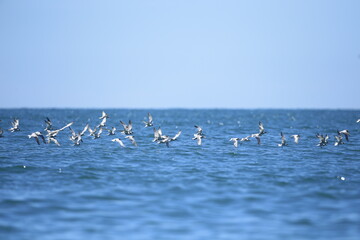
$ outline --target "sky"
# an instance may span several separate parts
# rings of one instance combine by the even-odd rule
[[[360,1],[303,0],[243,1],[180,0],[84,1],[69,0],[57,1],[40,0],[26,1],[0,0],[0,79],[1,85],[0,108],[236,108],[332,108],[360,109]]]

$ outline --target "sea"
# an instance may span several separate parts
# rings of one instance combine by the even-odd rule
[[[289,239],[323,239],[360,240],[360,123],[355,123],[360,117],[360,110],[301,110],[249,109],[245,110],[227,109],[0,109],[0,127],[5,131],[0,139],[0,240],[40,239],[45,240],[62,239],[140,239],[196,239],[200,240],[223,239],[264,239],[268,240]],[[61,145],[38,143],[27,135],[39,130],[46,135],[44,119],[50,118],[54,129],[59,129],[73,121],[71,128],[76,132],[81,131],[88,122],[92,129],[101,122],[100,117],[103,110],[109,115],[106,124],[106,128],[117,127],[116,135],[108,136],[105,128],[99,139],[93,139],[87,131],[80,146],[74,146],[70,138],[70,129],[65,129],[56,136]],[[230,138],[237,137],[241,138],[259,132],[259,120],[263,123],[266,133],[262,135],[260,146],[254,137],[235,148]],[[154,142],[154,128],[161,128],[163,134],[172,137],[179,131],[183,133],[168,145]],[[134,146],[121,132],[120,120],[126,123],[131,119],[133,126],[133,135],[139,146]],[[336,132],[347,129],[350,133],[349,141],[343,139],[345,144],[334,146]],[[192,139],[197,130],[194,125],[201,126],[205,136],[200,146]],[[329,145],[320,147],[316,134],[329,135]],[[20,120],[20,131],[8,132],[14,117]],[[154,127],[144,127],[148,112],[152,114]],[[280,147],[281,131],[286,138],[288,146]],[[290,135],[300,134],[299,144],[295,144]],[[113,138],[120,138],[126,147],[121,147]]]

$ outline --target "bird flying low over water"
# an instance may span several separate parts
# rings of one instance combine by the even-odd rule
[[[263,124],[260,120],[259,122],[259,136],[261,136],[266,133],[267,133],[264,128]]]
[[[153,119],[151,114],[149,112],[148,115],[148,121],[147,122],[145,121],[142,122],[146,125],[144,126],[147,127],[153,126]]]
[[[168,146],[166,147],[169,147],[169,143],[172,141],[178,140],[176,139],[181,135],[182,131],[180,130],[174,137],[170,138],[169,136],[163,135],[161,137],[158,141],[157,139],[157,143],[164,143]]]
[[[10,123],[12,124],[12,128],[11,128],[8,130],[12,132],[19,131],[20,131],[19,124],[19,119],[15,119]]]
[[[207,138],[203,135],[201,135],[197,133],[195,133],[193,138],[191,139],[196,140],[197,140],[197,145],[201,145],[202,143],[202,138]]]
[[[47,136],[50,137],[56,137],[57,134],[65,129],[69,127],[74,123],[72,122],[69,123],[63,127],[59,129],[55,130],[47,130],[47,134],[48,132]]]
[[[101,123],[97,126],[97,128],[101,128],[105,126],[106,126],[107,117],[106,117],[102,118],[102,119]]]
[[[48,139],[48,143],[54,142],[57,146],[60,146],[60,144],[56,138],[54,137],[49,136]]]
[[[229,142],[230,141],[232,141],[235,148],[239,147],[238,146],[238,141],[241,139],[237,138],[230,138]]]
[[[113,127],[110,129],[104,129],[108,131],[108,135],[107,133],[108,136],[113,135],[115,135],[116,129],[117,128]]]
[[[319,134],[318,132],[316,135],[316,136],[319,140],[319,144],[316,146],[318,146],[322,147],[327,145],[328,143],[329,136],[327,135],[324,136]]]
[[[340,132],[338,131],[336,132],[339,134],[334,136],[336,141],[335,140],[334,146],[336,146],[344,144],[344,142],[342,140],[343,138]]]
[[[120,122],[122,125],[124,129],[122,132],[121,130],[121,132],[126,135],[131,135],[133,133],[132,130],[133,126],[132,128],[132,124],[131,120],[129,120],[129,124],[127,126],[124,122],[120,121]]]
[[[102,116],[98,118],[101,119],[109,118],[108,114],[106,114],[103,110],[102,112]]]
[[[51,120],[47,117],[46,118],[44,121],[46,125],[45,130],[44,128],[45,131],[50,130],[52,130],[52,124]]]
[[[356,122],[356,123],[360,123],[360,119],[359,118]]]
[[[120,138],[114,138],[116,139],[112,139],[111,141],[119,143],[119,144],[121,147],[125,147],[124,143],[122,142]]]
[[[344,135],[346,139],[346,141],[349,141],[350,132],[349,131],[345,129],[346,130],[338,131],[339,133]]]
[[[99,131],[95,132],[94,135],[94,139],[96,139],[100,138],[101,135],[103,130],[102,129],[100,126]]]
[[[300,135],[291,135],[292,138],[294,138],[294,142],[297,144],[298,144],[300,137]]]
[[[277,145],[280,147],[287,146],[286,139],[283,133],[282,131],[280,135],[281,135],[281,140],[282,140],[280,144]]]
[[[249,138],[252,136],[247,136],[242,138],[241,137],[240,142],[249,141],[251,140]]]
[[[39,146],[40,144],[39,137],[41,138],[44,144],[46,144],[45,138],[38,130],[37,132],[33,132],[33,133],[27,136],[30,138],[34,138],[36,141]]]
[[[138,146],[135,140],[134,136],[125,136],[125,138],[129,139],[133,145],[137,147]]]
[[[154,137],[153,142],[155,142],[161,139],[162,135],[162,131],[160,127],[157,129],[154,127]]]
[[[258,134],[252,134],[251,137],[256,139],[258,144],[260,145],[261,144],[260,135],[261,137],[260,133],[256,133]]]

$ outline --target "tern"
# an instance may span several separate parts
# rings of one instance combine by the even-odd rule
[[[334,136],[336,141],[335,140],[334,146],[336,146],[344,144],[344,142],[342,140],[343,138],[340,132],[338,131],[336,132],[339,134]]]
[[[53,142],[58,146],[60,146],[59,142],[58,141],[55,137],[49,136],[48,139],[48,143]]]
[[[15,119],[10,123],[12,124],[12,128],[11,128],[8,130],[12,132],[19,131],[20,131],[19,124],[19,119]]]
[[[102,116],[98,118],[100,119],[104,119],[109,118],[108,114],[106,114],[103,110],[102,112]]]
[[[122,125],[124,129],[125,130],[121,131],[123,134],[127,135],[131,135],[133,133],[132,130],[132,124],[131,120],[129,120],[129,124],[127,126],[124,122],[120,121],[120,122]]]
[[[292,138],[294,138],[294,142],[297,144],[298,144],[300,137],[300,135],[291,135]]]
[[[202,143],[202,138],[205,138],[205,136],[198,133],[194,134],[194,137],[191,139],[196,140],[197,140],[197,145],[201,145]]]
[[[241,137],[240,142],[246,141],[250,141],[250,139],[248,139],[252,136],[247,136],[242,138]]]
[[[34,138],[36,141],[39,146],[40,144],[39,137],[41,138],[44,143],[45,144],[46,144],[45,139],[45,138],[38,130],[37,132],[33,132],[33,133],[27,136],[30,138]]]
[[[94,134],[94,139],[96,139],[100,138],[100,136],[102,132],[103,131],[101,127],[98,129],[100,130],[95,133]]]
[[[281,144],[278,144],[279,147],[287,146],[286,139],[283,133],[281,132],[280,136],[281,134],[281,141],[282,139]]]
[[[162,136],[162,131],[160,127],[158,129],[154,128],[154,137],[153,142],[155,142],[159,140],[161,140]]]
[[[59,129],[55,130],[47,130],[47,134],[48,132],[47,136],[50,137],[56,137],[56,136],[59,132],[64,130],[65,129],[69,127],[74,123],[72,122],[69,123],[63,127]]]
[[[230,141],[232,141],[235,148],[239,147],[238,146],[238,141],[241,139],[237,138],[230,138],[229,142]]]
[[[261,136],[260,133],[256,133],[258,134],[253,134],[249,137],[256,138],[258,144],[260,145],[261,142],[260,137]]]
[[[133,145],[137,147],[138,146],[134,138],[134,136],[125,136],[125,138],[129,139]]]
[[[125,147],[124,143],[122,142],[120,138],[114,138],[116,139],[112,139],[111,141],[119,143],[121,147]]]
[[[95,135],[97,131],[97,127],[96,127],[93,129],[92,130],[89,126],[88,129],[88,130],[90,134],[88,135],[91,136],[95,136]]]
[[[319,140],[319,144],[316,146],[318,146],[322,147],[327,145],[329,137],[327,134],[324,138],[324,136],[319,134],[318,132],[316,135],[316,136]]]
[[[344,134],[344,135],[346,139],[346,141],[349,141],[350,132],[349,131],[345,129],[346,130],[338,131],[340,134]]]
[[[111,135],[115,135],[116,128],[114,127],[110,128],[112,129],[106,129],[109,133],[108,132],[108,136]]]
[[[153,126],[153,119],[151,114],[149,112],[148,115],[148,121],[147,122],[145,121],[142,122],[146,125],[144,126],[147,127]]]
[[[178,140],[176,139],[181,135],[182,131],[181,130],[172,138],[171,138],[168,136],[161,136],[161,140],[158,140],[157,143],[164,143],[168,146],[166,147],[169,147],[169,143],[172,141]]]
[[[107,117],[106,117],[102,118],[102,119],[101,123],[96,127],[100,128],[106,126]]]
[[[260,120],[259,122],[259,136],[261,136],[266,133],[267,133],[264,128],[263,124]]]
[[[203,131],[201,127],[197,125],[193,126],[197,129],[197,135],[205,136],[203,133]]]
[[[45,130],[44,128],[45,131],[53,129],[52,128],[52,124],[51,120],[47,117],[46,118],[44,121],[46,125]]]

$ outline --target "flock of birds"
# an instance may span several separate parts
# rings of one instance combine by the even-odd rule
[[[102,122],[92,129],[87,123],[83,130],[77,133],[71,128],[73,121],[58,129],[54,129],[52,122],[48,117],[44,121],[46,125],[44,131],[46,132],[45,136],[39,131],[34,132],[27,136],[30,138],[34,138],[38,145],[40,145],[41,141],[45,144],[53,143],[60,147],[60,142],[56,138],[58,134],[66,129],[69,129],[71,134],[70,139],[73,142],[74,146],[79,146],[83,141],[82,137],[84,136],[86,132],[95,139],[99,139],[104,130],[108,131],[108,135],[115,135],[117,130],[116,127],[106,128],[106,123],[109,115],[102,110],[102,114],[99,118]],[[236,149],[240,143],[250,141],[250,138],[255,138],[260,145],[261,141],[261,136],[267,133],[262,122],[259,122],[259,133],[251,134],[245,137],[239,138],[229,138],[232,143]],[[154,134],[154,139],[151,141],[161,144],[165,144],[169,147],[170,142],[177,140],[183,131],[179,131],[175,136],[171,137],[163,134],[160,126],[157,130],[155,127],[153,128]],[[130,140],[134,146],[138,146],[134,136],[133,135],[133,126],[131,120],[127,124],[121,121],[120,122],[123,128],[120,132],[124,135],[126,139]],[[341,131],[337,130],[337,135],[334,136],[335,140],[334,146],[338,146],[344,144],[343,138],[345,137],[346,141],[349,141],[350,132],[346,129]],[[197,141],[197,145],[202,145],[202,139],[206,137],[201,126],[195,125],[196,130],[197,130],[192,139]],[[317,133],[316,136],[319,140],[317,146],[324,147],[329,143],[330,136]],[[19,119],[15,119],[11,122],[12,126],[9,130],[11,132],[15,132],[20,131],[20,123]],[[147,121],[143,121],[146,127],[150,127],[154,126],[152,115],[148,112]],[[285,135],[281,132],[280,134],[281,138],[281,143],[278,144],[279,147],[288,146]],[[118,143],[121,147],[125,147],[124,142],[119,138],[113,138],[111,141]],[[300,135],[291,135],[297,145],[300,139]],[[0,127],[0,138],[4,136],[4,131]],[[360,123],[360,118],[355,122]]]

